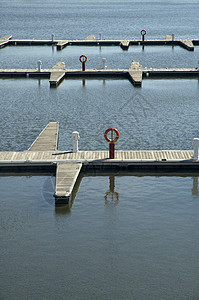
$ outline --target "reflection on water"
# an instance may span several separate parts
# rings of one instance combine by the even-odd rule
[[[113,205],[117,205],[119,201],[119,193],[117,192],[115,192],[115,178],[114,176],[110,176],[109,179],[109,191],[106,192],[105,199],[105,203],[109,205],[109,204]]]
[[[199,177],[193,177],[193,182],[192,195],[199,196]]]
[[[43,194],[45,201],[49,203],[51,205],[55,205],[55,213],[59,214],[65,214],[70,213],[72,208],[74,204],[75,199],[81,184],[82,180],[85,177],[82,175],[80,175],[77,180],[75,186],[71,195],[71,197],[70,201],[68,205],[64,204],[56,204],[55,203],[55,200],[53,196],[55,188],[55,182],[53,177],[47,178],[44,184],[44,190]],[[118,172],[116,176],[112,175],[108,177],[107,176],[107,174],[102,175],[101,173],[100,176],[105,176],[109,179],[109,188],[104,196],[105,202],[107,205],[111,205],[115,206],[119,204],[119,194],[115,189],[115,181],[118,177],[127,176],[127,174],[122,174],[122,172]],[[193,182],[192,189],[191,188],[192,195],[199,197],[199,177],[197,176],[193,176],[192,178]],[[129,178],[136,175],[130,175],[130,173],[128,173]],[[143,177],[147,178],[147,177],[146,173],[145,175],[141,175],[141,177]],[[48,190],[47,192],[46,186],[48,186]],[[162,175],[158,175],[159,178]],[[170,177],[172,176],[168,176],[168,178]]]
[[[1,245],[2,258],[1,271],[4,284],[1,291],[4,299],[26,299],[27,292],[30,299],[36,299],[46,298],[44,294],[48,291],[48,299],[64,299],[64,295],[69,299],[163,299],[166,291],[169,299],[183,299],[184,294],[188,294],[187,299],[193,299],[193,291],[198,294],[198,256],[199,250],[198,235],[199,221],[198,217],[199,201],[193,201],[196,196],[198,200],[198,174],[166,176],[160,176],[156,173],[150,176],[130,176],[120,173],[116,175],[107,173],[99,176],[88,175],[78,178],[69,206],[55,206],[53,197],[55,181],[54,177],[31,176],[0,177],[0,185],[1,195],[0,208],[1,212],[0,225],[2,234]],[[56,278],[57,285],[52,285],[52,278]],[[82,287],[87,287],[82,298]],[[104,293],[100,292],[102,285]]]

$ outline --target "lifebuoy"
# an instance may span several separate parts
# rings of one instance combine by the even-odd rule
[[[106,130],[104,134],[104,137],[107,142],[112,143],[116,143],[118,140],[120,135],[118,130],[115,128],[110,128]],[[112,133],[112,135],[114,131],[116,135],[117,136],[113,139],[110,139],[108,138],[108,134],[111,130]]]
[[[87,56],[83,55],[82,54],[79,58],[80,62],[82,63],[86,63],[87,61]],[[85,60],[82,60],[83,57]]]
[[[146,30],[141,30],[141,34],[142,36],[146,35]]]

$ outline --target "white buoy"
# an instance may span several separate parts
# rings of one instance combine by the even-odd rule
[[[42,62],[41,60],[38,60],[38,72],[41,72],[41,68]]]
[[[107,69],[106,62],[106,58],[102,58],[103,68],[103,69]]]
[[[54,42],[54,34],[52,34],[52,42]]]
[[[198,160],[198,156],[199,144],[199,138],[194,138],[193,141],[193,146],[194,154],[193,158],[194,160]]]
[[[72,133],[73,147],[73,152],[78,152],[79,151],[78,148],[78,141],[80,138],[79,132],[75,131],[73,132]]]

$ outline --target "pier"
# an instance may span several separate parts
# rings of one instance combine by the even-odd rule
[[[148,68],[144,68],[137,62],[132,62],[130,69],[86,69],[84,72],[80,69],[65,69],[65,62],[60,62],[50,69],[43,69],[39,66],[34,69],[0,69],[0,78],[31,78],[31,77],[40,79],[45,78],[49,79],[50,87],[57,87],[64,79],[77,78],[125,78],[129,80],[133,85],[137,87],[141,87],[143,78],[171,78],[169,77],[178,78],[199,78],[199,68]]]
[[[52,35],[52,38],[48,40],[32,39],[12,39],[12,35],[8,35],[8,36],[0,38],[0,48],[7,46],[27,46],[34,45],[32,46],[42,45],[46,45],[50,46],[55,45],[58,51],[62,50],[69,45],[72,46],[120,46],[124,50],[128,50],[129,46],[136,46],[140,45],[145,46],[179,46],[189,51],[194,51],[194,46],[199,45],[199,39],[178,39],[171,35],[166,35],[166,38],[158,40],[156,39],[145,39],[144,41],[141,39],[130,39],[126,40],[122,39],[113,40],[103,39],[96,39],[94,35],[90,35],[85,38],[81,40],[74,39],[72,40],[65,39],[61,40],[54,39],[54,35]]]
[[[199,172],[198,148],[199,146],[198,138],[196,142],[197,149],[193,150],[133,150],[115,151],[115,159],[109,159],[109,150],[88,151],[84,150],[75,152],[66,150],[58,150],[59,123],[55,122],[50,122],[42,131],[36,139],[28,149],[24,151],[14,152],[8,151],[4,152],[0,152],[0,173],[25,174],[23,173],[33,174],[50,173],[56,176],[55,197],[55,203],[57,204],[70,202],[72,192],[81,172],[85,173],[89,172],[96,175],[99,172],[121,172],[119,171],[141,173],[145,172],[162,173],[172,174],[174,172]]]

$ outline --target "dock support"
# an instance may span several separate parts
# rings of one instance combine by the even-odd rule
[[[172,41],[174,41],[174,34],[172,32]]]
[[[54,34],[52,34],[52,41],[54,44]]]
[[[198,156],[199,142],[199,138],[195,138],[194,137],[193,142],[194,155],[193,158],[194,160],[198,160]]]

